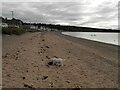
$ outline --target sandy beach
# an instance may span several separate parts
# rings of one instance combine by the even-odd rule
[[[3,73],[2,72],[3,78],[3,88],[118,88],[118,46],[101,43],[72,37],[63,35],[61,33],[57,32],[36,32],[32,33],[26,33],[22,35],[18,36],[13,35],[9,36],[7,35],[3,35],[3,49],[2,47],[3,54],[3,58],[2,62],[3,68],[2,67]],[[63,66],[59,67],[52,66],[48,66],[49,59],[55,57],[57,57],[65,59],[63,63]]]

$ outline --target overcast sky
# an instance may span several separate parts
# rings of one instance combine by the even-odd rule
[[[39,0],[29,0],[25,2],[23,1],[25,0],[18,0],[18,2],[14,1],[16,0],[11,0],[11,2],[8,0],[4,0],[4,2],[2,2],[2,16],[5,17],[11,18],[11,11],[14,11],[14,17],[20,19],[25,22],[37,22],[44,23],[59,24],[66,25],[83,26],[91,27],[104,28],[118,28],[118,1],[120,0],[78,0],[80,1],[74,0],[76,2],[73,2],[73,0],[70,2],[59,2],[58,0],[55,2],[52,0],[52,2],[39,2]]]

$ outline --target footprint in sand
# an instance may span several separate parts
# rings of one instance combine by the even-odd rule
[[[9,56],[9,53],[7,53],[1,57],[6,58]]]

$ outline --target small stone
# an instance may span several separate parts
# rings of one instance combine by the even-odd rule
[[[9,77],[11,77],[11,75],[9,74],[6,75]]]
[[[25,49],[22,51],[27,51]]]
[[[47,48],[51,48],[49,46],[45,46]]]
[[[59,66],[63,66],[63,61],[65,61],[61,58],[51,58],[49,62],[48,61],[48,65],[52,65]]]
[[[19,50],[16,52],[21,52]]]
[[[4,58],[6,58],[10,55],[7,53],[6,52],[5,56],[1,56]]]
[[[53,86],[53,82],[51,82],[51,89]]]
[[[69,59],[71,57],[66,57]]]
[[[68,80],[65,82],[70,83],[70,81]]]
[[[57,58],[59,57],[55,56],[53,57]]]
[[[44,39],[41,41],[46,41]]]
[[[25,79],[25,77],[21,77],[24,79]]]
[[[39,55],[41,52],[38,52]]]
[[[35,78],[38,80],[39,80],[39,78]]]
[[[44,80],[48,78],[48,76],[43,76],[42,80]]]
[[[15,60],[18,60],[18,57],[16,57]]]
[[[46,57],[47,59],[51,59],[47,56]]]
[[[53,62],[48,62],[48,65],[53,65]]]
[[[29,88],[33,89],[32,88],[34,87],[32,85],[24,84],[24,87]]]

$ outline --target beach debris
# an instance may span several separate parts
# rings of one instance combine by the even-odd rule
[[[69,50],[68,53],[71,53]]]
[[[70,83],[70,81],[68,80],[65,82]]]
[[[24,48],[23,51],[26,51]]]
[[[45,46],[47,48],[51,48],[49,46]]]
[[[20,52],[19,49],[16,53],[17,56]]]
[[[69,59],[71,57],[66,57]]]
[[[11,77],[11,75],[9,74],[6,75],[9,77]]]
[[[28,70],[25,71],[28,72]]]
[[[3,56],[1,57],[6,58],[9,56],[9,53],[7,53]]]
[[[64,59],[60,58],[56,58],[54,57],[53,59],[52,57],[48,63],[48,65],[53,66],[63,66],[63,63]]]
[[[23,44],[23,42],[19,42],[22,44]]]
[[[16,57],[15,60],[18,60],[18,57]]]
[[[43,80],[47,79],[49,77],[47,76],[43,76],[42,79]]]
[[[22,77],[22,79],[25,79],[25,77]]]
[[[41,54],[41,52],[38,52],[38,54]]]
[[[46,41],[44,39],[41,41]]]
[[[49,56],[46,56],[47,59],[50,59]]]
[[[33,89],[33,85],[24,84],[24,87],[28,88]]]
[[[50,85],[51,89],[53,86],[53,82],[51,82]]]
[[[59,57],[55,56],[53,57],[57,58]]]

